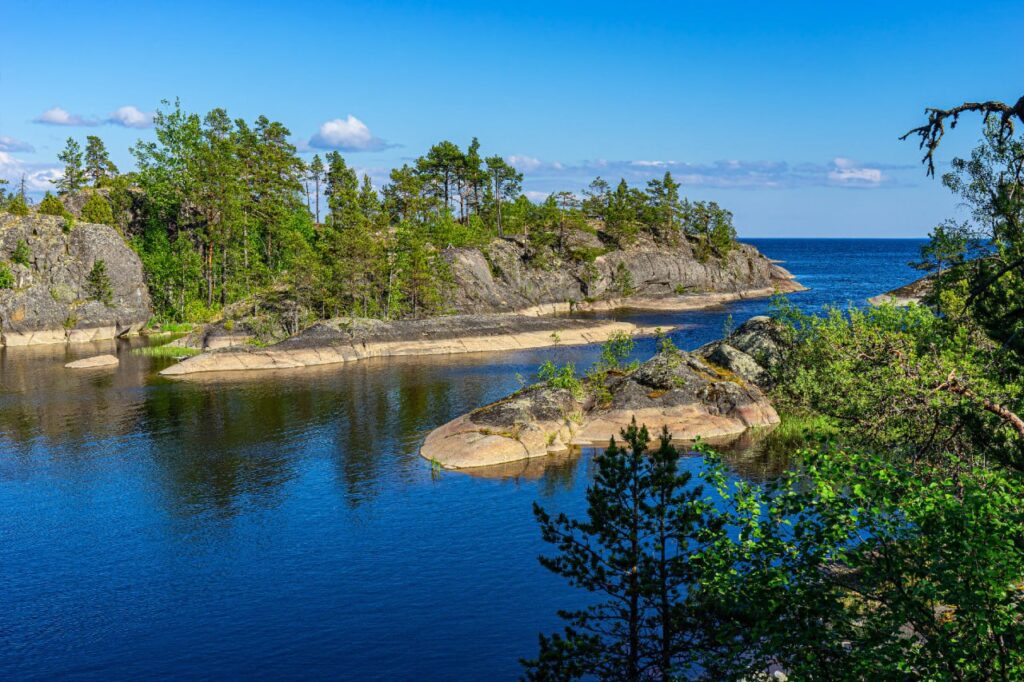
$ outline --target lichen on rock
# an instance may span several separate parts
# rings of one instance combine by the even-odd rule
[[[12,269],[16,279],[14,288],[0,290],[0,343],[7,346],[84,341],[111,338],[137,331],[143,327],[151,315],[151,303],[140,260],[116,230],[106,225],[79,223],[70,231],[64,231],[64,218],[44,215],[18,216],[0,213],[0,261],[9,261],[19,242],[25,242],[29,252],[28,265],[16,264]],[[111,294],[107,302],[90,298],[89,274],[100,259],[104,262]]]
[[[602,445],[618,435],[634,418],[654,432],[666,426],[676,439],[715,438],[740,434],[749,428],[777,424],[778,416],[760,387],[728,369],[717,366],[699,354],[667,348],[633,369],[597,374],[584,382],[583,399],[568,390],[540,383],[455,419],[428,434],[420,453],[426,458],[452,469],[491,466],[560,451],[571,445]]]

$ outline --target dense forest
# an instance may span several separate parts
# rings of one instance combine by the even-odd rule
[[[287,127],[261,116],[251,123],[216,109],[202,116],[167,103],[155,116],[155,141],[140,141],[131,149],[138,170],[120,174],[99,137],[89,135],[84,149],[72,138],[60,156],[65,171],[54,188],[61,198],[88,193],[81,218],[118,226],[142,258],[158,319],[201,322],[213,318],[224,306],[257,297],[271,289],[286,291],[308,314],[323,317],[350,315],[390,319],[444,312],[448,270],[442,251],[448,247],[480,246],[498,237],[527,239],[537,267],[556,267],[559,260],[593,261],[602,250],[573,248],[565,237],[572,229],[598,233],[606,249],[627,247],[641,238],[668,245],[689,237],[702,259],[728,252],[735,238],[731,214],[713,202],[687,201],[669,172],[641,189],[596,178],[581,196],[570,192],[556,192],[540,203],[530,202],[522,192],[523,175],[500,156],[484,156],[475,137],[465,149],[443,140],[414,161],[391,171],[389,182],[378,190],[367,175],[360,177],[338,151],[304,161],[290,141]],[[44,213],[63,214],[63,203],[48,195],[37,208]],[[27,211],[23,190],[6,197],[8,211]]]

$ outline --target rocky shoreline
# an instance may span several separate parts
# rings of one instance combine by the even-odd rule
[[[919,304],[930,295],[934,287],[935,275],[929,274],[919,279],[885,293],[868,298],[870,304],[876,306],[887,304],[898,306],[907,306],[911,304]]]
[[[640,335],[654,333],[655,328],[642,328],[627,322],[554,316],[566,312],[597,312],[624,308],[668,312],[697,310],[744,299],[763,297],[806,289],[790,277],[777,282],[781,288],[759,288],[733,292],[654,297],[631,297],[576,304],[539,306],[515,313],[450,315],[424,319],[391,321],[338,319],[316,324],[300,333],[265,347],[252,345],[252,336],[242,328],[225,329],[222,325],[215,325],[176,341],[175,345],[194,347],[206,351],[160,371],[164,376],[184,376],[197,373],[289,369],[335,364],[376,357],[509,351],[557,346],[601,343],[617,333]]]
[[[191,357],[160,372],[166,376],[182,376],[199,373],[301,368],[349,362],[368,358],[417,355],[433,355],[521,350],[561,345],[583,345],[603,342],[615,334],[641,335],[654,333],[656,329],[640,327],[631,323],[606,320],[587,320],[493,314],[489,315],[462,315],[423,319],[387,322],[376,320],[335,320],[317,324],[295,336],[268,347],[226,347]]]
[[[771,427],[780,419],[762,389],[770,382],[770,370],[782,360],[784,340],[778,327],[767,317],[753,317],[728,337],[689,353],[665,345],[654,357],[632,370],[612,372],[600,380],[600,387],[585,383],[579,392],[540,383],[461,416],[431,431],[422,445],[420,455],[446,469],[467,469],[504,465],[511,462],[565,452],[572,447],[603,446],[634,419],[655,434],[666,426],[676,440],[713,439],[737,436],[754,427]]]

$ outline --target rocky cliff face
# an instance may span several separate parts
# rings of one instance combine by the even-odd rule
[[[665,297],[682,294],[731,293],[774,288],[791,291],[799,287],[788,272],[748,245],[740,244],[724,258],[709,258],[703,263],[696,257],[688,240],[669,247],[644,240],[627,250],[612,250],[591,260],[560,261],[535,252],[523,239],[496,240],[482,250],[467,248],[449,249],[446,254],[455,282],[452,305],[456,312],[476,312],[526,310],[537,306],[630,296]],[[577,249],[601,251],[601,242],[592,235],[576,232]]]
[[[147,322],[151,314],[151,304],[140,260],[113,227],[79,222],[66,232],[64,218],[40,215],[21,217],[0,213],[0,261],[8,264],[14,276],[14,289],[0,289],[0,343],[7,346],[88,341],[111,338],[137,331]],[[90,299],[86,280],[98,259],[104,261],[112,295],[108,303]],[[29,251],[29,266],[10,262],[20,240],[24,241]]]

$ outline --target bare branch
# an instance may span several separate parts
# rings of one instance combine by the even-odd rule
[[[1018,415],[1007,408],[977,395],[959,382],[955,375],[955,371],[951,371],[945,382],[935,388],[939,391],[947,391],[962,396],[979,404],[982,408],[999,417],[1010,425],[1020,436],[1024,438],[1024,421]]]
[[[925,125],[912,129],[898,139],[904,140],[916,134],[920,139],[919,148],[927,151],[921,162],[927,164],[929,176],[934,176],[934,154],[945,132],[945,122],[949,119],[950,129],[955,127],[961,114],[971,112],[982,113],[986,122],[993,116],[999,116],[1000,130],[1003,134],[1014,134],[1014,117],[1024,124],[1024,95],[1013,106],[998,101],[976,102],[966,102],[950,109],[926,108],[928,121]]]

